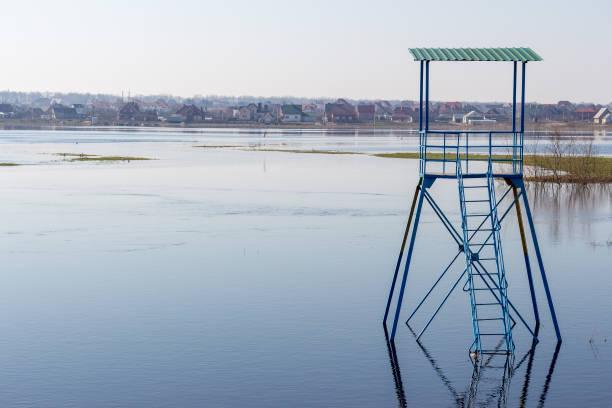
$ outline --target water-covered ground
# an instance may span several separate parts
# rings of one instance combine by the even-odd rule
[[[611,269],[612,253],[612,198],[608,189],[529,189],[538,235],[564,342],[557,348],[540,278],[535,279],[542,321],[539,344],[532,350],[529,333],[518,324],[513,332],[517,347],[513,374],[504,375],[502,358],[475,371],[466,351],[473,339],[468,296],[460,290],[453,294],[418,345],[407,325],[399,325],[395,353],[389,353],[381,320],[418,172],[418,161],[358,155],[303,154],[242,149],[251,146],[284,149],[323,149],[367,152],[414,151],[417,142],[411,133],[325,134],[313,131],[170,131],[114,130],[0,131],[0,161],[25,164],[13,167],[0,167],[2,284],[0,288],[0,403],[5,406],[143,406],[245,406],[470,406],[608,406],[612,393],[608,385],[612,372]],[[401,320],[405,319],[458,249],[429,207],[422,214]],[[516,216],[510,212],[502,230],[510,299],[530,322],[533,318]],[[449,181],[435,183],[431,193],[455,223],[458,215],[457,183]],[[68,162],[53,153],[74,153],[147,157],[157,160],[122,162]],[[459,261],[434,297],[414,319],[414,331],[420,329],[462,269]],[[611,144],[608,136],[598,138],[602,155]],[[233,148],[199,148],[193,146],[237,146]]]

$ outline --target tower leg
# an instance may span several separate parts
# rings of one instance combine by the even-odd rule
[[[517,199],[517,195],[518,195],[516,186],[512,183],[513,194],[515,201],[515,205],[519,228],[527,273],[528,280],[536,325],[536,327],[539,327],[540,323],[539,313],[537,303],[534,287],[532,273],[529,259],[528,250],[520,207],[520,203]],[[522,194],[526,194],[524,190],[521,190]]]
[[[386,325],[389,310],[395,288],[397,278],[407,239],[418,196],[422,183],[422,178],[420,178],[417,186],[415,189],[414,195],[412,203],[408,220],[402,242],[400,251],[396,265],[395,270],[390,289],[383,320],[383,324]]]
[[[534,225],[529,205],[527,196],[525,193],[524,184],[521,179],[521,189],[523,193],[523,200],[529,224],[533,242],[543,283],[555,330],[557,339],[560,343],[562,341],[554,307],[542,259]]]
[[[398,321],[399,317],[408,273],[418,227],[424,196],[423,188],[428,186],[421,186],[418,196],[419,196],[416,210],[415,219],[408,251],[403,274],[402,281],[398,298],[394,320],[391,333],[390,341],[394,341]]]

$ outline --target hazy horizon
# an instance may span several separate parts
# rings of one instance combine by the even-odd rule
[[[181,100],[196,99],[240,99],[258,101],[263,102],[269,100],[285,100],[289,102],[299,100],[326,101],[334,101],[340,99],[345,99],[351,101],[374,101],[405,102],[409,101],[418,103],[418,98],[406,98],[402,99],[384,98],[354,98],[339,96],[323,96],[309,97],[297,95],[200,95],[196,94],[189,96],[185,96],[169,94],[127,94],[87,92],[67,91],[42,91],[38,90],[28,91],[12,90],[6,89],[0,91],[0,93],[6,92],[15,93],[32,93],[49,94],[49,96],[74,94],[85,95],[97,95],[109,97],[123,98],[126,102],[129,100],[138,100],[141,98],[153,98],[162,97],[177,98]],[[482,104],[512,103],[509,97],[507,100],[461,100],[431,99],[430,103],[456,102]],[[568,98],[563,98],[552,102],[567,101],[577,105],[582,104],[611,105],[612,100],[608,103],[599,103],[591,101],[581,101]],[[527,100],[527,103],[545,104],[545,102],[534,100]],[[519,105],[521,100],[516,100]],[[0,98],[0,103],[4,102]]]
[[[252,2],[237,0],[231,3],[186,0],[170,2],[133,0],[128,6],[117,0],[83,2],[59,0],[54,2],[11,3],[4,5],[0,23],[0,33],[9,40],[4,45],[5,62],[0,79],[0,88],[26,92],[63,92],[119,94],[128,90],[134,95],[173,95],[187,98],[196,95],[282,95],[288,98],[330,98],[412,100],[418,99],[418,64],[412,60],[407,48],[414,46],[476,47],[481,46],[529,46],[541,55],[545,61],[527,64],[527,100],[548,103],[566,100],[608,104],[612,99],[612,55],[608,50],[612,12],[607,2],[597,0],[577,8],[574,3],[516,1],[511,5],[476,1],[460,3],[447,1],[431,4],[385,0],[374,3],[363,1],[309,2],[300,6],[278,1]],[[431,99],[450,101],[510,101],[512,63],[471,64],[461,63],[434,63],[431,67]]]

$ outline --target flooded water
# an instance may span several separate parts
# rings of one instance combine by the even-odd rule
[[[508,363],[499,357],[476,371],[466,351],[473,340],[468,296],[458,288],[418,343],[408,326],[400,324],[394,349],[387,346],[381,321],[412,197],[418,178],[418,161],[359,155],[302,154],[244,149],[249,146],[312,150],[325,149],[366,152],[412,151],[417,142],[410,133],[326,134],[314,131],[204,130],[98,130],[0,131],[0,161],[25,165],[0,168],[2,284],[0,288],[0,402],[3,406],[72,407],[240,406],[245,407],[296,406],[498,406],[609,407],[612,370],[612,279],[612,197],[609,189],[528,189],[539,240],[564,342],[558,348],[536,263],[532,259],[542,323],[536,348],[522,324],[515,326],[516,358]],[[458,249],[431,209],[424,207],[400,320],[404,321]],[[533,318],[516,216],[511,210],[501,230],[511,301],[530,323]],[[410,324],[417,334],[462,270],[458,262]],[[438,181],[430,192],[456,224],[459,213],[456,181]],[[156,160],[121,162],[68,162],[55,153],[137,156]],[[609,135],[599,136],[600,154],[612,145]]]

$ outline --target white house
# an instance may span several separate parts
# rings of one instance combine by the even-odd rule
[[[468,124],[472,125],[481,124],[495,124],[496,122],[496,120],[492,119],[488,119],[484,118],[486,119],[470,119],[468,122]]]
[[[612,114],[608,108],[604,107],[602,107],[595,115],[593,118],[594,123],[597,124],[604,124],[612,122]]]
[[[468,124],[473,120],[482,120],[485,118],[484,117],[481,113],[474,110],[473,110],[462,116],[462,121],[464,124]]]
[[[283,122],[302,122],[302,105],[289,104],[291,105],[282,105],[281,109],[282,119]]]

